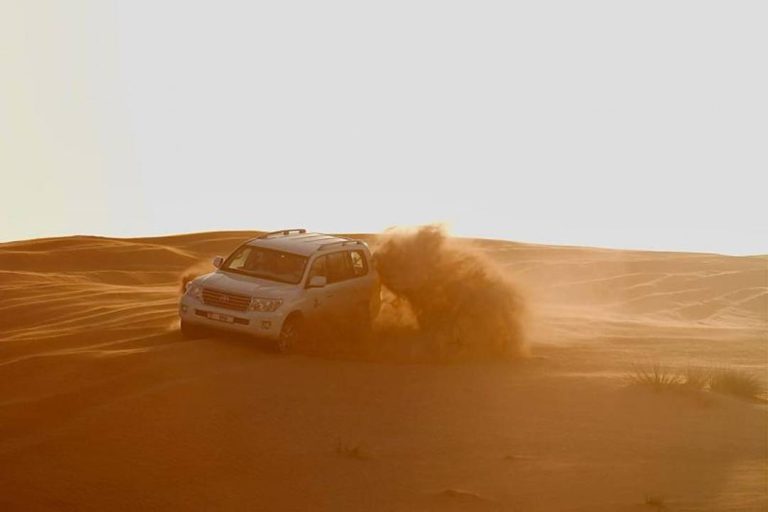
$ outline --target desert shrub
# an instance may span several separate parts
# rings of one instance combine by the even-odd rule
[[[712,373],[710,381],[710,387],[711,391],[748,399],[761,399],[765,393],[763,383],[754,375],[741,370],[727,369],[720,369]]]
[[[684,378],[674,371],[659,364],[654,364],[647,367],[636,366],[633,371],[628,377],[630,384],[648,386],[656,390],[661,390],[674,388],[678,388],[685,383]]]
[[[712,375],[711,371],[705,368],[695,367],[688,366],[684,371],[681,377],[683,386],[689,389],[703,391],[709,386]]]
[[[636,366],[626,378],[631,385],[639,385],[649,387],[657,391],[667,390],[710,391],[752,400],[766,401],[766,390],[762,381],[751,373],[736,369],[723,369],[713,370],[697,367],[689,367],[681,371],[658,364],[646,366]]]
[[[361,445],[353,445],[355,446],[344,444],[340,438],[337,441],[335,449],[337,455],[358,460],[366,460],[370,458],[370,454],[364,450]]]
[[[659,495],[646,495],[645,500],[645,504],[650,507],[656,508],[658,510],[667,510],[667,508],[664,497]]]

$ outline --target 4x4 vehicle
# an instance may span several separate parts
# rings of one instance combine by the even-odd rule
[[[179,311],[182,334],[195,338],[204,327],[222,328],[247,333],[272,340],[278,351],[285,352],[304,335],[306,326],[315,322],[332,322],[336,320],[366,328],[380,307],[380,286],[368,246],[363,241],[317,233],[309,233],[304,229],[288,229],[265,234],[245,242],[226,259],[218,256],[212,261],[217,270],[188,282],[180,301]]]

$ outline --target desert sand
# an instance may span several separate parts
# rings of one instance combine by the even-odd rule
[[[498,264],[527,300],[527,358],[486,362],[432,362],[404,357],[366,357],[353,353],[276,355],[255,341],[220,334],[188,342],[177,333],[176,306],[181,275],[217,254],[226,254],[253,233],[224,232],[137,239],[74,237],[0,243],[0,511],[233,510],[539,511],[768,510],[768,405],[708,391],[659,391],[627,383],[637,365],[735,369],[765,380],[768,373],[768,258],[540,246],[498,241],[465,242]]]

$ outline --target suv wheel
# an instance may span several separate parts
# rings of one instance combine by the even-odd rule
[[[291,350],[295,346],[297,345],[301,337],[302,325],[302,319],[298,316],[290,316],[284,322],[279,335],[276,341],[275,348],[278,353],[285,353]]]

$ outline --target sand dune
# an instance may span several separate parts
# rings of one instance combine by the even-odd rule
[[[215,255],[228,253],[252,233],[225,232],[136,239],[74,237],[0,243],[0,510],[582,510],[587,511],[654,510],[654,499],[664,502],[666,510],[768,510],[768,405],[706,392],[662,393],[627,385],[625,377],[637,365],[659,363],[674,367],[734,368],[765,379],[768,375],[768,258],[538,246],[496,241],[466,242],[495,262],[520,289],[528,305],[530,358],[512,362],[438,364],[404,358],[376,358],[349,351],[338,357],[276,356],[250,340],[220,336],[185,342],[177,332],[176,303],[181,275]]]

